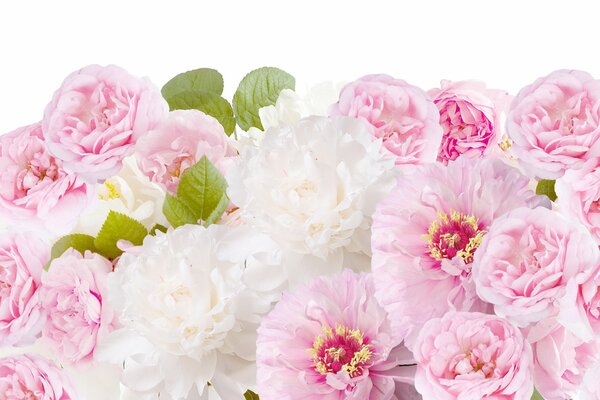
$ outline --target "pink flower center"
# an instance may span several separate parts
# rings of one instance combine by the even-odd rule
[[[369,361],[373,354],[368,338],[364,337],[361,331],[357,329],[352,329],[338,324],[335,329],[325,325],[324,326],[321,334],[315,338],[313,347],[307,351],[313,356],[314,366],[315,370],[324,376],[330,373],[336,374],[341,371],[346,372],[352,378],[362,375],[365,365]]]
[[[40,157],[31,159],[23,170],[18,173],[16,182],[17,190],[25,195],[33,188],[42,182],[47,181],[56,181],[59,177],[59,169],[54,158],[47,155],[43,155]]]
[[[433,221],[430,226],[427,234],[423,236],[427,244],[428,251],[431,257],[438,261],[445,259],[452,259],[456,257],[462,258],[467,265],[472,262],[474,253],[480,244],[485,233],[478,221],[476,217],[451,210],[450,215],[442,212],[438,212],[438,219]]]
[[[495,367],[494,352],[488,352],[484,345],[480,347],[477,347],[463,354],[458,354],[450,361],[449,370],[453,377],[462,376],[473,374],[482,375],[486,378],[490,378],[493,374]]]

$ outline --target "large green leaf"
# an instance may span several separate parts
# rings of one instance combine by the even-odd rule
[[[229,136],[235,129],[235,119],[232,107],[227,100],[214,93],[199,91],[193,91],[189,90],[176,93],[166,99],[169,105],[171,110],[183,110],[194,109],[199,110],[213,117],[219,121]]]
[[[77,233],[64,236],[57,240],[53,245],[51,251],[51,260],[59,257],[66,251],[71,248],[77,251],[83,255],[88,250],[93,252],[97,251],[94,244],[94,237],[84,234],[79,234]]]
[[[216,70],[208,68],[201,68],[194,70],[188,71],[177,75],[166,83],[161,90],[163,97],[167,100],[177,94],[186,91],[196,91],[213,93],[219,96],[222,94],[224,86],[223,76]]]
[[[113,259],[121,255],[122,251],[117,246],[118,240],[125,240],[130,242],[134,245],[141,245],[148,232],[144,225],[129,216],[111,210],[108,215],[94,242],[97,252],[107,258]]]
[[[193,212],[182,202],[177,198],[167,193],[163,206],[163,213],[171,225],[176,228],[183,225],[190,224],[198,224],[198,218],[196,218]]]

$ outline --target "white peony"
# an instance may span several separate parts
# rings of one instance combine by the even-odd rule
[[[244,244],[245,240],[254,241],[252,231],[246,227],[235,228],[217,225],[206,228],[195,225],[187,225],[165,233],[147,237],[142,246],[124,254],[109,279],[109,300],[120,317],[123,328],[112,333],[100,346],[98,358],[124,365],[122,382],[126,388],[127,398],[140,399],[181,400],[206,399],[208,395],[208,383],[223,399],[240,398],[245,390],[254,386],[255,374],[255,348],[256,330],[262,315],[270,309],[271,300],[260,296],[245,284],[245,263],[252,245]]]
[[[309,117],[294,124],[268,129],[260,146],[243,146],[237,168],[232,168],[228,177],[230,198],[241,210],[245,223],[255,226],[274,240],[287,252],[284,262],[285,268],[290,269],[290,281],[308,280],[316,275],[335,273],[345,266],[361,269],[369,269],[371,216],[377,203],[393,185],[392,174],[393,162],[383,159],[379,150],[381,142],[371,140],[368,129],[362,122],[349,118]]]

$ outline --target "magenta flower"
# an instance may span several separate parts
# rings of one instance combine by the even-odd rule
[[[401,344],[401,337],[392,335],[385,311],[375,300],[371,275],[357,274],[347,270],[331,278],[319,278],[284,295],[273,311],[264,318],[258,331],[257,349],[258,385],[261,400],[289,399],[306,400],[327,399],[382,400],[395,399],[396,383],[411,383],[414,368],[406,365],[414,363],[411,353]]]

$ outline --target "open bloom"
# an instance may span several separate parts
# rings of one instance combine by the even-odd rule
[[[115,328],[113,321],[113,314],[106,301],[107,295],[106,283],[108,275],[112,270],[112,263],[98,254],[88,252],[83,256],[77,251],[70,249],[52,261],[48,270],[42,277],[42,287],[41,294],[43,306],[48,316],[42,331],[42,337],[62,358],[72,363],[91,360],[98,342],[102,337]]]
[[[417,364],[415,383],[417,389],[425,399],[448,400],[475,400],[490,399],[529,400],[533,392],[533,363],[531,346],[524,339],[519,329],[507,321],[499,317],[475,312],[449,312],[442,317],[428,321],[419,335],[414,351]]]
[[[597,362],[592,368],[588,369],[585,374],[579,397],[580,400],[600,400],[600,362]]]
[[[382,152],[395,160],[396,165],[429,163],[436,160],[442,137],[442,129],[439,123],[439,112],[434,104],[422,90],[401,80],[385,75],[367,75],[345,86],[341,91],[339,101],[331,107],[330,114],[355,117],[366,122],[371,128],[372,136],[377,139],[381,139],[383,143]]]
[[[216,119],[197,110],[177,110],[169,113],[168,117],[152,131],[139,139],[136,145],[136,157],[141,170],[154,182],[158,183],[171,193],[176,193],[179,178],[185,170],[196,163],[204,154],[223,174],[233,162],[233,158],[237,153],[230,143],[228,138],[222,126]]]
[[[384,400],[395,398],[396,382],[411,383],[414,368],[401,365],[413,364],[412,355],[402,344],[402,339],[392,334],[385,312],[373,296],[374,288],[370,275],[358,274],[346,270],[340,274],[329,278],[319,278],[290,292],[284,294],[283,298],[263,320],[260,327],[257,344],[258,386],[260,398],[266,400],[286,399],[309,400],[325,399]]]
[[[18,399],[59,400],[75,400],[80,399],[75,391],[72,383],[64,371],[50,361],[39,356],[29,355],[22,355],[20,356],[0,358],[0,391],[2,398],[7,400]]]
[[[116,174],[121,166],[122,159],[133,152],[135,143],[139,137],[155,127],[164,117],[168,108],[158,89],[147,80],[135,77],[115,65],[107,66],[90,65],[69,75],[55,93],[53,98],[46,108],[42,124],[48,150],[57,158],[61,159],[67,169],[91,180],[102,180]]]
[[[586,160],[600,156],[600,83],[586,72],[574,70],[558,70],[522,89],[512,103],[507,122],[508,133],[514,142],[512,149],[527,173],[532,176],[545,179],[556,179],[562,176],[567,169],[580,169]]]
[[[36,123],[0,136],[0,213],[11,222],[15,224],[35,225],[50,231],[64,230],[66,233],[92,198],[93,188],[75,175],[66,172],[61,161],[52,156],[46,148],[40,124]]]
[[[32,343],[40,333],[45,318],[41,307],[39,290],[41,285],[41,277],[44,266],[50,259],[50,249],[48,245],[31,234],[5,234],[0,237],[0,346],[26,345]]]
[[[407,341],[409,347],[422,324],[433,317],[440,316],[450,309],[466,310],[484,310],[486,306],[478,299],[473,286],[471,274],[473,259],[492,222],[507,211],[523,206],[533,206],[545,201],[529,189],[529,180],[514,168],[510,167],[498,160],[461,158],[446,165],[439,163],[419,167],[414,174],[399,178],[396,187],[378,206],[374,216],[372,244],[373,248],[373,260],[372,265],[378,297],[390,315],[395,333],[408,336]]]
[[[512,211],[495,221],[489,229],[474,259],[473,273],[478,295],[484,300],[494,305],[496,314],[509,319],[522,327],[556,315],[559,311],[559,301],[565,294],[566,287],[571,280],[579,281],[590,274],[590,268],[597,265],[599,254],[598,247],[585,228],[578,223],[565,218],[557,212],[541,207],[533,209],[521,208]]]
[[[558,197],[558,209],[567,216],[578,220],[587,227],[598,244],[600,245],[600,158],[596,158],[588,161],[579,169],[573,169],[567,170],[563,176],[556,180],[555,190]]]
[[[271,303],[260,298],[244,284],[245,246],[234,228],[216,225],[206,228],[195,225],[187,225],[165,233],[147,237],[142,246],[122,255],[114,273],[109,275],[109,297],[123,327],[112,332],[102,343],[96,358],[124,366],[122,382],[135,399],[156,398],[174,400],[185,398],[196,399],[206,393],[209,382],[222,398],[241,398],[246,389],[254,386],[255,370],[256,329],[262,313],[268,310]]]
[[[496,154],[500,154],[499,144],[502,139],[502,130],[501,118],[511,98],[507,92],[496,90],[487,89],[484,83],[476,81],[466,81],[454,82],[443,80],[440,89],[432,89],[428,93],[440,112],[440,123],[443,129],[443,137],[437,160],[446,164],[462,155],[471,158],[487,157]]]

